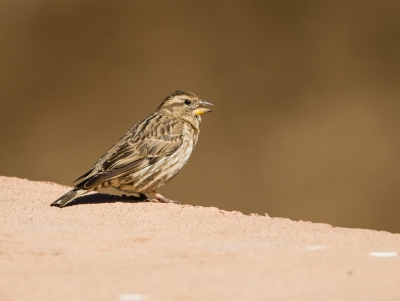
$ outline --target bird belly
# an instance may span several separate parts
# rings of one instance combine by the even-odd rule
[[[173,154],[164,158],[152,165],[136,172],[128,175],[121,179],[120,185],[117,189],[132,193],[146,193],[158,190],[162,186],[172,179],[183,167],[187,162],[191,154],[197,139],[193,139],[191,135],[184,135],[184,139],[180,148]]]

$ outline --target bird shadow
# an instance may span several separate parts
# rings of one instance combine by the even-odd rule
[[[65,207],[75,206],[78,205],[92,204],[113,203],[121,202],[126,203],[139,203],[148,202],[146,197],[141,197],[122,195],[121,196],[117,195],[108,194],[100,193],[94,193],[96,194],[85,195],[77,198],[70,203],[68,203]]]

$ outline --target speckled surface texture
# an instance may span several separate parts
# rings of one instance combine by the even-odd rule
[[[362,300],[400,300],[400,256],[384,258],[370,256],[370,252],[400,252],[400,235],[386,232],[358,229],[335,228],[328,225],[255,215],[247,216],[237,212],[228,212],[214,208],[196,207],[185,205],[146,203],[134,203],[127,198],[95,193],[78,199],[76,203],[62,209],[48,206],[52,202],[70,188],[52,183],[30,181],[16,178],[0,177],[0,301],[29,300],[72,300],[77,301],[104,300],[172,300]]]

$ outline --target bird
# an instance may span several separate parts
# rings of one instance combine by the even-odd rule
[[[138,194],[140,198],[146,201],[164,203],[180,203],[163,196],[156,191],[174,177],[175,177],[187,162],[198,140],[202,115],[211,112],[213,104],[205,101],[189,91],[178,90],[166,97],[154,113],[143,119],[131,128],[108,150],[104,154],[90,170],[73,182],[80,182],[71,190],[53,202],[51,206],[63,207],[72,202],[77,198],[88,192],[97,190],[101,188],[113,187],[124,192]],[[151,192],[156,198],[150,198],[145,195]]]

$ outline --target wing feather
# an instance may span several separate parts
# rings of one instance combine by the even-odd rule
[[[113,178],[120,176],[126,173],[133,173],[157,162],[163,158],[172,155],[182,145],[182,134],[184,122],[171,115],[156,113],[144,119],[132,128],[112,147],[101,157],[91,170],[78,179],[84,180],[75,187],[87,189],[94,187],[107,180]]]

